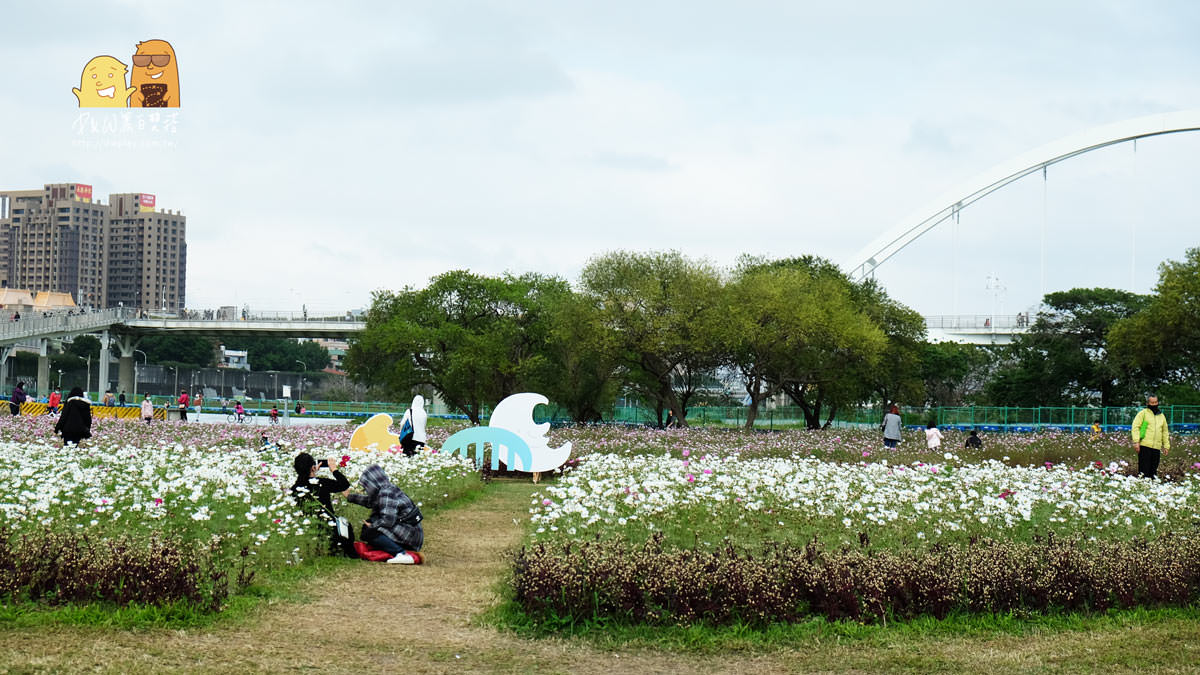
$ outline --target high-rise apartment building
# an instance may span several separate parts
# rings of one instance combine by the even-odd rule
[[[155,209],[155,195],[140,193],[110,194],[108,205],[92,200],[91,185],[68,183],[47,185],[41,190],[0,191],[0,284],[35,291],[69,292],[79,305],[102,307],[122,305],[150,310],[177,310],[184,307],[186,266],[186,218],[177,212]]]

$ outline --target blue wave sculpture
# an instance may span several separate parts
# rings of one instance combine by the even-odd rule
[[[492,448],[491,467],[494,471],[499,469],[500,455],[500,447],[507,450],[506,466],[514,468],[514,456],[522,462],[521,466],[527,467],[532,465],[532,455],[529,445],[520,436],[503,428],[489,427],[472,427],[455,433],[444,442],[441,449],[453,455],[460,452],[464,458],[470,456],[468,446],[473,446],[477,468],[483,467],[485,444],[491,444]]]

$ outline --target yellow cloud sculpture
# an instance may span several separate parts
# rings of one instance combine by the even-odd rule
[[[397,435],[390,433],[389,429],[393,423],[393,419],[389,414],[379,413],[374,415],[356,429],[352,435],[349,444],[351,449],[360,450],[386,450],[399,445],[401,441]]]

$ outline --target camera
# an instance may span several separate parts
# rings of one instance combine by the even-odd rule
[[[319,468],[331,468],[329,465],[328,459],[324,459],[317,462],[316,466]]]

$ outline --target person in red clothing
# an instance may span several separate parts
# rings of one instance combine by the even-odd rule
[[[187,422],[187,410],[190,400],[189,396],[186,389],[182,389],[178,401],[178,405],[180,413],[180,421]]]
[[[62,398],[59,388],[55,388],[53,392],[49,396],[47,402],[49,414],[53,415],[58,413],[58,409]]]

